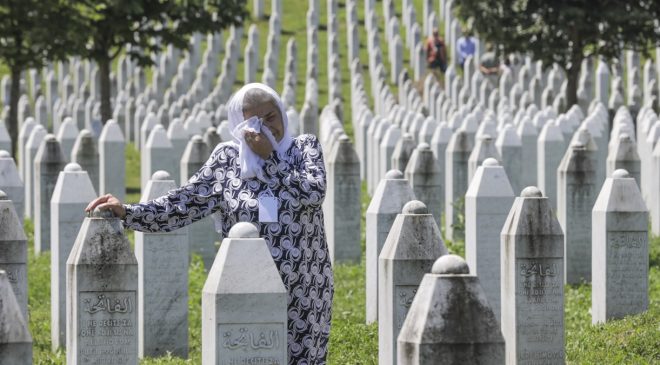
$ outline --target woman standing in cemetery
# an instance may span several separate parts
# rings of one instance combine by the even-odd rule
[[[324,229],[324,221],[321,205],[325,195],[326,181],[324,163],[320,143],[314,135],[303,135],[293,139],[288,133],[288,121],[279,95],[267,85],[253,83],[241,88],[228,102],[228,117],[235,141],[218,145],[202,168],[181,187],[171,191],[166,195],[148,202],[136,204],[123,204],[111,194],[99,197],[88,205],[87,212],[97,207],[111,210],[124,221],[126,227],[137,231],[152,232],[176,230],[218,211],[221,218],[222,233],[225,237],[233,225],[239,222],[252,222],[259,228],[260,234],[266,241],[288,293],[288,350],[289,364],[325,364],[331,319],[331,308],[333,296],[333,276]]]

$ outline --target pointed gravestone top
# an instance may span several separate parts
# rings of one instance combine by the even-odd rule
[[[105,125],[99,138],[101,141],[108,142],[124,142],[124,137],[120,127],[117,122],[113,120],[109,120]]]
[[[433,265],[432,269],[432,273],[438,275],[444,275],[469,274],[469,268],[466,262],[462,257],[451,254],[447,254],[449,255],[444,255],[437,259]]]
[[[0,269],[0,299],[2,299],[0,307],[0,338],[0,344],[4,345],[28,342],[32,341],[29,331],[10,283],[8,275],[6,271]],[[5,354],[1,350],[0,353]]]

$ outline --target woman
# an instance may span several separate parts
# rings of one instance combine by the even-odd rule
[[[236,141],[218,145],[202,168],[183,186],[149,202],[127,205],[110,195],[99,197],[88,205],[87,210],[110,209],[124,221],[126,227],[138,231],[152,232],[176,230],[218,211],[222,221],[222,232],[226,236],[233,225],[239,222],[252,222],[259,228],[260,234],[266,241],[288,293],[288,350],[289,364],[325,364],[330,327],[333,290],[333,275],[326,243],[321,205],[325,194],[325,171],[321,148],[316,136],[306,134],[292,139],[288,134],[288,120],[279,96],[269,86],[254,83],[245,85],[228,102],[228,118]],[[261,133],[246,127],[261,127]]]

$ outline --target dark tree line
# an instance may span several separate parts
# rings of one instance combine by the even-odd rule
[[[187,47],[189,37],[196,32],[208,33],[219,31],[231,25],[241,24],[247,15],[246,0],[0,0],[0,61],[7,65],[11,74],[10,108],[9,119],[6,124],[14,145],[12,153],[15,157],[18,138],[18,101],[20,97],[20,78],[22,73],[31,68],[42,68],[47,62],[63,59],[69,56],[76,56],[95,61],[99,68],[101,99],[101,115],[103,123],[112,117],[110,87],[111,64],[123,51],[141,66],[148,66],[154,63],[153,55],[169,44],[182,49]]]
[[[577,103],[578,78],[582,60],[592,56],[601,56],[608,60],[619,57],[624,49],[631,49],[645,53],[653,47],[660,45],[660,0],[635,0],[631,1],[611,0],[524,0],[462,0],[454,2],[457,15],[464,19],[472,19],[474,30],[485,40],[498,45],[501,52],[531,54],[534,59],[543,61],[546,67],[556,63],[563,67],[567,72],[566,102],[569,106]]]

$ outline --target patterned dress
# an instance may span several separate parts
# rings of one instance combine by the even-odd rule
[[[222,218],[222,232],[225,237],[232,226],[238,222],[251,222],[257,225],[261,235],[266,241],[288,293],[288,350],[289,364],[325,364],[331,319],[331,307],[333,296],[333,277],[324,230],[324,221],[321,205],[325,194],[326,180],[322,151],[317,138],[312,135],[303,135],[296,138],[285,155],[274,152],[265,163],[262,177],[243,181],[240,177],[240,169],[237,145],[226,143],[218,145],[207,162],[202,167],[184,186],[171,191],[166,195],[145,203],[125,205],[126,211],[125,224],[127,228],[145,232],[170,231],[183,227],[218,211]],[[279,220],[275,223],[259,223],[258,197],[270,195],[271,191],[279,200]]]

